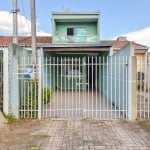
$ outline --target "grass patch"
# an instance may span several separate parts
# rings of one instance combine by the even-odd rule
[[[149,127],[150,129],[150,121],[140,121],[139,123],[144,126],[147,127]]]
[[[44,134],[40,135],[37,135],[38,137],[43,138],[49,138],[51,136]]]
[[[16,118],[12,113],[7,114],[3,113],[3,116],[7,119],[7,123],[10,124],[14,123],[14,121],[15,123],[17,119]]]
[[[39,146],[35,144],[30,144],[29,147],[31,150],[34,149],[34,150],[38,150],[39,148]]]

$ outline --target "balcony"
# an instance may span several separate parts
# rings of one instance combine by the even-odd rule
[[[53,43],[96,43],[100,40],[98,40],[98,36],[96,35],[94,35],[90,36],[92,35],[88,36],[54,36],[53,39]]]

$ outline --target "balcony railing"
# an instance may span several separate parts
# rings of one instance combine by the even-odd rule
[[[53,43],[94,43],[98,42],[98,36],[96,35],[92,35],[88,36],[54,36],[53,39]]]

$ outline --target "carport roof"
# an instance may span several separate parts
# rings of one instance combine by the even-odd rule
[[[38,45],[38,47],[42,47],[44,51],[109,51],[111,46],[113,45],[111,44],[104,44],[98,43],[96,44],[50,44]]]

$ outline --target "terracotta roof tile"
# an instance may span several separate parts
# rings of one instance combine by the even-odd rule
[[[29,47],[31,47],[31,36],[21,36],[19,37],[18,38],[18,42],[20,46]],[[12,44],[13,39],[12,36],[0,36],[0,47],[7,47],[11,42]],[[51,43],[52,41],[52,37],[50,36],[38,36],[37,39],[37,43]]]
[[[120,49],[126,46],[129,42],[130,41],[125,41],[111,40],[102,40],[101,43],[108,44],[112,44],[113,48],[118,49]],[[148,47],[134,42],[134,49],[138,50],[145,49],[143,50],[147,49],[148,51]]]
[[[115,49],[120,49],[126,46],[129,42],[130,41],[124,40],[126,41],[112,40],[101,40],[103,41],[99,41],[103,44],[112,44]],[[20,46],[27,47],[31,47],[31,36],[21,36],[18,38],[18,42]],[[12,44],[12,36],[0,36],[0,47],[7,47],[11,42]],[[52,36],[37,36],[37,43],[43,44],[45,43],[49,44],[47,43],[52,43]],[[134,43],[134,47],[136,50],[143,49],[145,50],[146,48],[148,51],[148,47],[145,46],[137,43]]]

